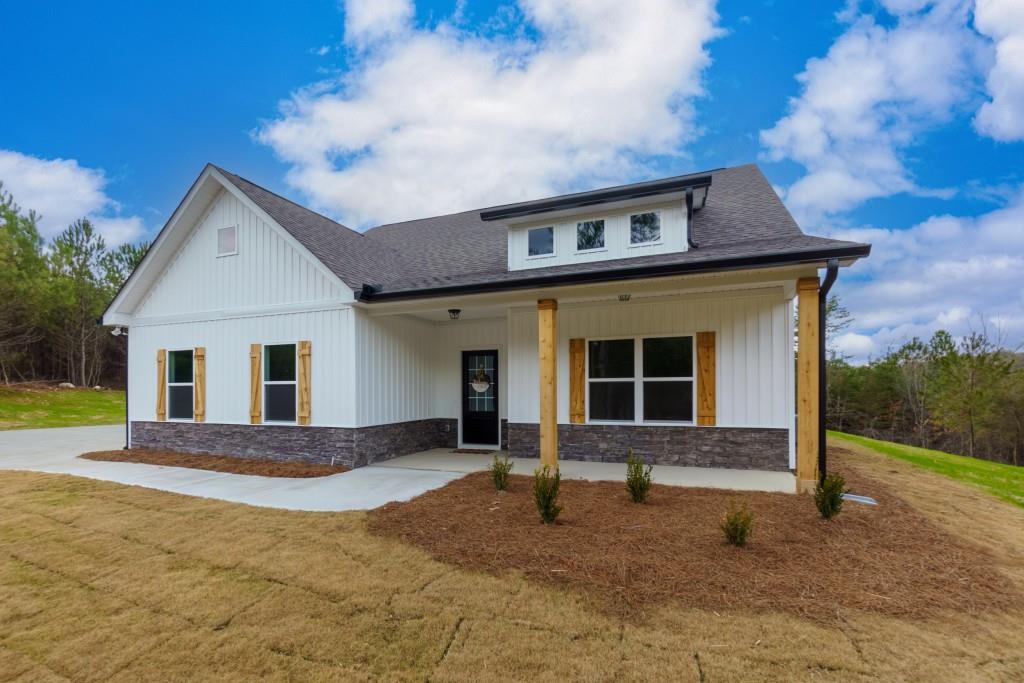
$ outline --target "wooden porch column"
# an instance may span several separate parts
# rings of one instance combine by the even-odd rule
[[[798,298],[797,367],[797,428],[796,473],[798,492],[812,491],[817,483],[818,469],[819,373],[819,281],[817,277],[799,279],[797,284]]]
[[[540,458],[542,466],[547,465],[556,471],[558,467],[557,400],[557,300],[545,299],[537,302],[539,335],[538,340],[540,386],[539,401],[540,427]]]

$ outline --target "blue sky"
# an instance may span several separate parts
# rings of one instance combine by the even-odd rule
[[[945,326],[958,334],[983,324],[999,328],[1011,345],[1024,341],[1024,167],[1024,4],[1011,0],[882,0],[878,2],[739,2],[724,0],[433,2],[351,0],[291,3],[6,3],[2,12],[9,30],[0,46],[7,106],[0,107],[0,179],[20,204],[43,215],[42,228],[50,236],[76,217],[87,214],[113,242],[154,235],[204,164],[212,161],[356,227],[614,183],[751,162],[758,162],[807,232],[874,242],[875,256],[842,277],[839,291],[858,320],[841,344],[860,361],[904,340]]]

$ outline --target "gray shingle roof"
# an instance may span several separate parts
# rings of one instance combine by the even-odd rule
[[[484,222],[479,216],[482,209],[379,226],[361,234],[226,171],[218,170],[292,235],[347,284],[357,290],[367,283],[390,295],[421,292],[426,289],[478,285],[496,287],[570,274],[601,273],[673,265],[713,268],[716,261],[726,262],[765,256],[792,256],[868,250],[868,245],[804,235],[759,169],[754,164],[711,171],[712,183],[706,205],[694,215],[694,238],[700,248],[686,252],[513,271],[507,271],[507,226],[501,221]]]

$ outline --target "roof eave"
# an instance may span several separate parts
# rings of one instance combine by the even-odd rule
[[[689,262],[643,266],[635,266],[610,270],[576,272],[492,282],[463,284],[389,292],[365,284],[362,290],[356,292],[356,300],[366,303],[431,298],[455,295],[479,294],[513,290],[543,288],[574,284],[588,284],[702,273],[819,263],[823,263],[829,259],[852,260],[869,256],[871,248],[870,244],[857,244],[848,246],[825,248],[799,252],[783,252],[760,254],[753,256],[727,258],[701,262]]]
[[[506,205],[480,211],[480,218],[484,221],[506,220],[570,209],[580,208],[619,201],[662,195],[694,188],[711,186],[712,175],[703,175],[691,177],[676,178],[628,186],[623,186],[596,191]]]

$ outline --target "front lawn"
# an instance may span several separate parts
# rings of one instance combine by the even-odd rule
[[[1008,502],[1024,507],[1024,467],[1016,466],[879,440],[833,431],[827,433],[830,439],[841,445],[844,441],[862,446],[887,456],[908,462],[918,467],[935,472],[982,489]]]
[[[0,679],[35,681],[235,680],[456,681],[587,681],[1008,680],[1024,680],[1022,610],[997,610],[977,603],[924,618],[826,601],[815,619],[804,618],[790,609],[694,606],[701,601],[670,597],[645,601],[642,613],[621,614],[596,608],[593,590],[536,579],[536,571],[481,571],[435,560],[414,545],[370,532],[367,513],[302,513],[259,508],[59,475],[5,471],[0,474]],[[953,506],[938,506],[927,516],[957,539],[955,563],[976,552],[971,538],[989,541],[989,567],[1023,590],[1024,511],[951,481],[906,466],[899,491],[913,489],[932,501],[936,490],[965,489]],[[778,557],[758,571],[733,576],[731,567],[708,562],[705,572],[744,594],[776,579]],[[623,549],[651,562],[619,567],[625,580],[659,581],[660,551],[654,542]],[[860,585],[859,566],[823,550],[818,565],[834,577],[845,572],[852,591]],[[540,561],[560,539],[541,536],[553,530],[534,522],[509,534],[537,530],[536,555]],[[797,603],[822,590],[813,574],[790,588]],[[758,557],[758,544],[786,530],[760,528],[741,556]],[[571,546],[560,550],[570,561],[548,568],[582,572],[594,564],[573,563]],[[932,553],[922,553],[919,573],[944,573]],[[852,456],[846,462],[864,472],[877,472],[877,462]],[[645,522],[628,507],[614,523],[624,527]],[[465,520],[441,519],[438,532],[458,533]],[[678,585],[681,596],[702,590],[700,582]],[[608,554],[605,578],[623,553]],[[792,550],[815,540],[794,535]],[[502,535],[497,533],[491,552],[501,552]],[[703,554],[712,541],[691,550]],[[642,532],[656,540],[657,527]]]
[[[58,389],[52,385],[23,385],[0,386],[0,430],[119,424],[124,422],[125,414],[125,392],[118,390],[106,390],[98,391],[90,388]]]

